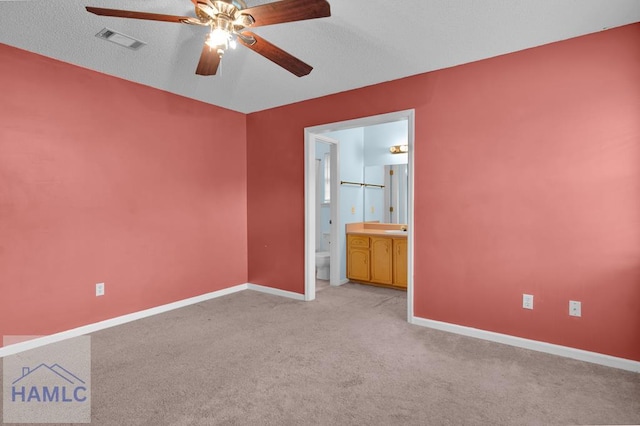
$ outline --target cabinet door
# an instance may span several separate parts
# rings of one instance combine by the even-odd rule
[[[347,278],[359,281],[370,281],[370,263],[369,240],[369,236],[355,235],[347,234]]]
[[[371,281],[376,283],[385,284],[393,284],[392,267],[392,239],[385,237],[371,237]]]
[[[399,287],[407,288],[408,278],[407,244],[407,239],[393,239],[393,284]]]
[[[348,248],[347,265],[347,278],[360,281],[370,281],[370,256],[369,249],[355,248]]]

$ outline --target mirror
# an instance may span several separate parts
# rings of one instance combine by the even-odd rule
[[[378,221],[382,223],[408,224],[408,164],[393,164],[391,165],[386,165],[366,166],[364,172],[364,176],[366,184],[379,185],[383,185],[383,188],[375,186],[364,186],[364,221]]]

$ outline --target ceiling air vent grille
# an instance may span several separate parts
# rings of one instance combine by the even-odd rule
[[[106,40],[110,41],[124,47],[134,50],[136,50],[145,45],[146,43],[144,42],[110,29],[104,27],[100,32],[96,34],[96,37]]]

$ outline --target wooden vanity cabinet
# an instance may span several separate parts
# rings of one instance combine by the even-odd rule
[[[407,260],[407,238],[395,238],[383,236],[372,236],[347,234],[347,278],[359,282],[405,289],[407,288],[408,265]]]

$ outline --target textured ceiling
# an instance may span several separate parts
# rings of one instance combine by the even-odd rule
[[[332,17],[256,28],[254,32],[314,67],[310,75],[298,78],[242,45],[226,53],[216,76],[202,77],[194,74],[206,32],[205,28],[179,24],[97,16],[84,11],[85,6],[91,6],[178,15],[194,15],[191,0],[0,0],[0,42],[94,70],[244,113],[248,113],[499,55],[640,21],[640,0],[330,0]],[[142,49],[133,51],[94,37],[104,26],[148,43]],[[270,2],[266,0],[246,0],[249,7]]]

